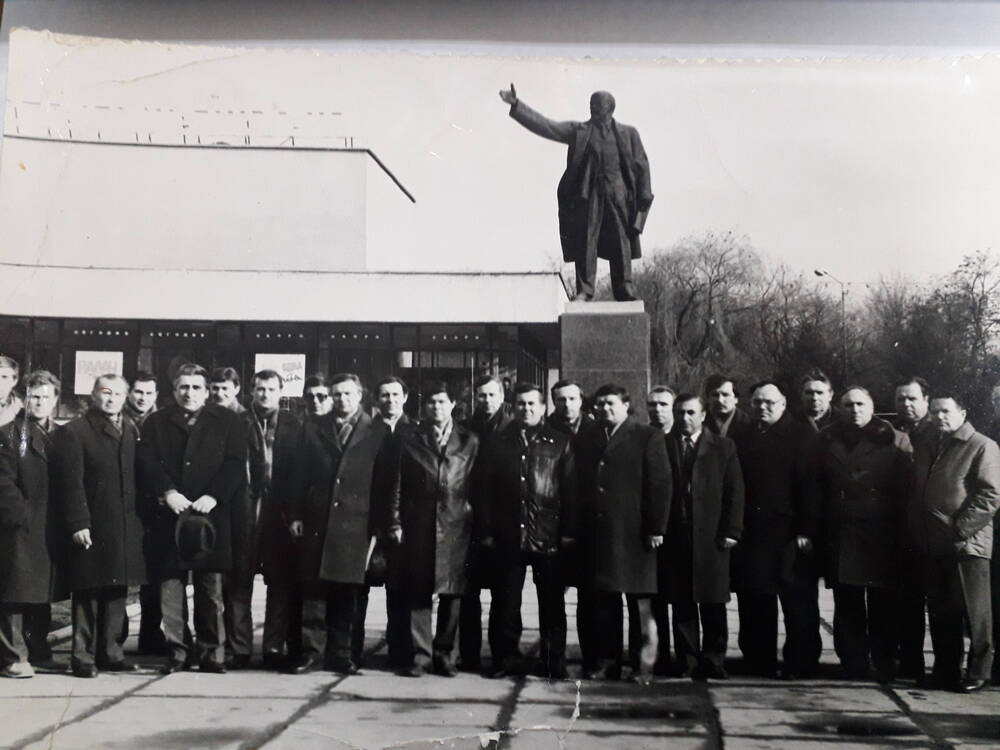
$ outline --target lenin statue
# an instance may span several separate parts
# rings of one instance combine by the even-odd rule
[[[593,298],[598,256],[609,261],[614,299],[621,301],[636,300],[631,280],[631,259],[641,257],[640,236],[652,199],[648,161],[637,130],[614,120],[615,100],[609,92],[597,91],[590,98],[591,118],[584,122],[551,120],[532,109],[519,99],[512,83],[510,89],[499,91],[500,98],[510,105],[510,116],[536,135],[568,145],[567,166],[557,188],[560,235],[564,261],[576,263],[577,299],[587,301]]]

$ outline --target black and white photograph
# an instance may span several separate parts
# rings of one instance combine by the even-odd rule
[[[1000,210],[1000,4],[970,0],[542,0],[536,3],[310,0],[6,0],[0,13],[0,747],[61,749],[548,748],[956,748],[1000,746]]]

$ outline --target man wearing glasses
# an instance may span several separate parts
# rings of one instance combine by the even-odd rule
[[[330,387],[328,378],[321,374],[315,374],[306,378],[303,389],[303,417],[308,420],[312,420],[329,413],[332,409],[333,404],[330,398]]]

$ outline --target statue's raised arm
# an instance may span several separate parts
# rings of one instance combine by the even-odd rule
[[[568,145],[567,166],[557,189],[560,237],[565,262],[575,262],[577,282],[577,299],[589,300],[593,298],[598,256],[609,260],[615,300],[626,301],[635,299],[631,278],[631,259],[642,257],[639,239],[653,198],[648,161],[637,130],[613,119],[615,100],[609,92],[595,91],[590,100],[591,118],[586,121],[553,121],[531,108],[519,99],[512,82],[510,88],[499,90],[500,99],[511,106],[509,115],[532,133]]]

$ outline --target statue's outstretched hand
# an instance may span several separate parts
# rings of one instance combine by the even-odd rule
[[[513,83],[511,83],[510,88],[506,90],[500,90],[499,93],[500,98],[506,103],[512,105],[517,102],[517,96],[515,87]]]

